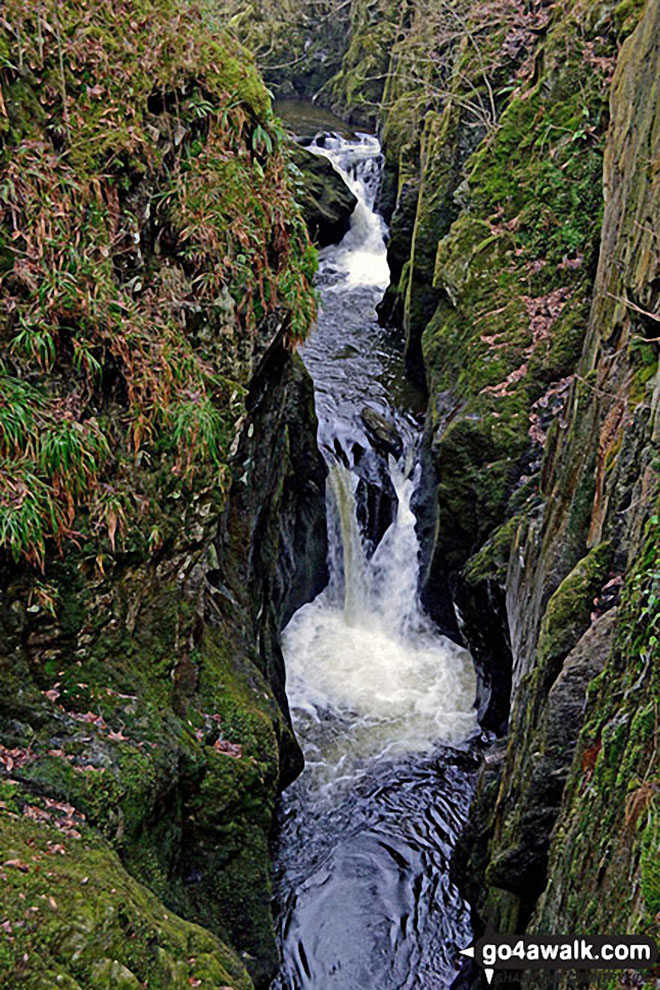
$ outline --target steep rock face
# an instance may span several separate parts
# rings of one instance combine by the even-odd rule
[[[352,6],[340,0],[248,0],[230,0],[220,3],[215,0],[204,0],[209,18],[232,32],[256,57],[260,72],[276,97],[283,99],[316,99],[325,92],[328,84],[341,67],[343,57],[349,44]]]
[[[376,0],[368,5],[355,3],[350,5],[350,21],[346,34],[347,43],[339,70],[320,93],[320,98],[338,113],[350,120],[374,126],[378,123],[389,69],[392,45],[407,15],[406,5],[395,3],[391,0]]]
[[[536,512],[540,468],[549,425],[561,407],[584,337],[598,246],[601,172],[608,86],[621,23],[610,13],[574,3],[558,8],[476,5],[463,13],[462,39],[454,17],[439,22],[445,47],[440,49],[431,79],[417,79],[416,86],[439,105],[416,121],[421,145],[416,167],[415,134],[405,127],[406,88],[392,79],[392,104],[385,109],[384,135],[398,156],[399,194],[408,217],[407,190],[415,189],[415,217],[408,255],[392,297],[405,327],[409,368],[426,381],[429,394],[423,504],[429,538],[425,543],[423,598],[430,612],[443,622],[449,596],[453,597],[482,675],[481,711],[487,726],[501,732],[507,722],[511,674],[511,643],[505,605],[507,565],[517,517]],[[588,66],[588,85],[581,83]]]
[[[172,0],[110,3],[5,4],[1,33],[0,160],[3,214],[0,253],[4,299],[0,321],[1,447],[0,494],[0,687],[1,843],[7,853],[1,986],[202,987],[266,985],[278,960],[270,917],[268,844],[276,795],[300,768],[300,755],[287,721],[277,635],[291,610],[319,589],[324,561],[324,468],[315,447],[316,424],[309,380],[294,352],[312,317],[314,254],[295,203],[286,156],[265,88],[242,49],[202,20],[198,10]]]
[[[657,344],[647,343],[653,323],[657,302],[658,252],[651,233],[657,220],[657,187],[647,164],[658,156],[657,92],[660,16],[655,5],[647,5],[639,27],[621,50],[611,92],[611,123],[607,139],[604,174],[605,216],[594,299],[580,365],[566,405],[564,429],[557,429],[543,464],[545,507],[518,530],[509,566],[507,608],[514,655],[514,687],[509,749],[499,795],[487,879],[510,894],[491,893],[489,905],[509,927],[525,922],[545,884],[545,858],[550,855],[549,886],[530,924],[538,930],[579,925],[583,931],[647,929],[655,896],[654,881],[645,871],[640,851],[658,837],[643,832],[653,820],[653,740],[649,737],[656,687],[653,678],[655,607],[651,517],[658,490],[654,464],[657,429]],[[547,719],[583,657],[604,670],[590,688],[585,714],[586,684],[573,682],[568,699],[580,718],[569,718],[555,756],[547,737]],[[529,783],[537,776],[557,782],[554,799]],[[515,860],[520,854],[543,881],[525,885],[525,872]],[[622,608],[616,614],[607,613],[623,580]],[[545,823],[529,831],[523,823],[545,811]],[[563,782],[571,780],[554,833]],[[585,726],[574,757],[575,729]],[[605,891],[618,889],[616,899]]]
[[[239,567],[233,577],[238,585],[249,589],[253,635],[260,648],[260,665],[284,713],[288,712],[279,633],[300,606],[318,594],[327,582],[327,538],[325,514],[325,465],[316,443],[316,418],[312,383],[300,358],[286,350],[286,324],[275,320],[273,338],[252,379],[246,402],[247,418],[236,457],[234,485],[219,554],[226,545]],[[303,767],[297,744],[287,750],[283,784],[290,782]]]
[[[653,341],[658,299],[658,251],[652,233],[657,223],[658,195],[653,165],[658,156],[657,83],[660,18],[656,5],[647,4],[637,31],[623,44],[611,89],[611,122],[606,139],[604,169],[605,212],[597,273],[582,355],[560,416],[551,424],[545,449],[538,500],[528,501],[519,523],[506,524],[513,541],[506,577],[500,568],[499,580],[506,589],[506,616],[513,658],[513,691],[508,745],[495,788],[488,767],[473,810],[474,822],[489,822],[477,835],[460,873],[482,875],[485,883],[470,881],[477,906],[501,931],[642,931],[657,936],[658,873],[650,864],[657,853],[654,715],[658,690],[654,675],[657,574],[654,569],[657,485],[657,344]],[[516,980],[499,977],[501,986],[556,987],[555,975],[535,974]],[[467,568],[468,583],[488,572],[489,545],[479,554],[481,574],[475,575],[476,557]],[[611,986],[610,975],[590,976],[590,986]],[[561,973],[559,986],[575,987],[575,976]],[[622,604],[611,611],[620,591]]]
[[[657,938],[660,889],[657,867],[659,840],[657,825],[657,579],[657,476],[658,404],[657,344],[660,256],[655,235],[660,217],[656,166],[660,155],[659,77],[660,65],[660,10],[650,2],[645,8],[639,27],[623,46],[612,85],[611,116],[604,170],[605,212],[601,252],[590,324],[580,370],[593,384],[590,406],[595,467],[594,495],[587,521],[586,546],[608,538],[615,548],[614,572],[623,576],[622,605],[605,641],[605,667],[589,691],[584,726],[550,847],[549,883],[530,923],[534,931],[579,923],[589,931],[620,929],[645,932]],[[586,468],[569,423],[563,457],[574,469],[578,483]],[[569,883],[575,862],[580,862],[579,884]]]
[[[297,360],[285,351],[272,376],[261,381],[261,405],[271,410],[270,436],[255,434],[246,425],[242,447],[252,466],[239,459],[234,473],[248,471],[248,478],[235,484],[247,493],[229,497],[228,521],[218,536],[219,516],[210,496],[195,497],[185,508],[174,501],[168,507],[180,537],[152,555],[119,554],[99,573],[74,551],[48,565],[49,586],[58,592],[54,615],[36,605],[29,576],[11,578],[4,589],[1,716],[3,761],[11,779],[3,788],[3,800],[20,815],[57,825],[63,819],[82,829],[84,842],[99,834],[118,852],[127,871],[157,894],[167,907],[215,932],[240,951],[257,984],[267,981],[277,961],[270,916],[268,840],[276,796],[301,768],[300,753],[282,711],[287,711],[278,634],[292,609],[317,592],[323,580],[325,554],[324,469],[315,449],[315,420],[309,379]],[[60,837],[66,855],[76,856],[80,840],[67,828]],[[124,962],[140,980],[151,970]],[[16,939],[16,961],[30,940]],[[141,921],[128,912],[126,932]],[[62,894],[61,912],[75,911]],[[31,956],[37,975],[43,961]],[[69,972],[65,959],[54,972]]]
[[[423,590],[427,605],[442,622],[449,591],[459,609],[460,625],[484,673],[486,725],[504,731],[512,695],[508,741],[489,759],[456,867],[478,910],[502,930],[656,930],[650,912],[657,899],[657,873],[649,864],[657,849],[653,723],[656,602],[654,562],[657,416],[657,56],[658,12],[656,4],[567,2],[553,7],[514,5],[492,33],[480,22],[481,65],[466,73],[467,42],[452,42],[445,54],[444,106],[406,119],[396,106],[420,97],[421,81],[402,83],[393,62],[382,119],[398,174],[391,254],[397,283],[385,303],[384,318],[402,320],[410,345],[419,334],[429,400],[423,530],[432,534]],[[466,78],[483,84],[496,78],[494,117],[470,107]],[[489,5],[473,7],[466,25],[473,31]],[[460,146],[467,123],[475,143]],[[587,863],[584,883],[575,863]],[[537,974],[525,986],[545,986]]]

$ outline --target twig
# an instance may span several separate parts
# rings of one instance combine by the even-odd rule
[[[634,311],[651,319],[657,322],[660,322],[660,314],[656,313],[652,313],[640,307],[636,304],[630,301],[627,297],[624,298],[607,291],[607,295],[616,301],[620,302],[627,306]],[[659,340],[660,338],[643,338],[650,342]]]

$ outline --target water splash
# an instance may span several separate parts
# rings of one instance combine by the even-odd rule
[[[289,703],[303,746],[314,750],[315,773],[327,788],[336,775],[343,779],[349,767],[370,758],[409,752],[428,752],[439,742],[458,743],[476,731],[474,670],[469,652],[435,631],[420,607],[417,592],[420,549],[411,504],[420,472],[410,471],[390,458],[390,475],[398,501],[395,518],[372,557],[368,560],[357,517],[356,476],[341,463],[330,464],[328,504],[331,580],[327,590],[295,614],[283,634]]]
[[[309,145],[309,150],[324,157],[328,158],[356,197],[358,202],[352,215],[349,230],[339,246],[330,246],[320,253],[321,261],[330,262],[336,271],[347,274],[346,281],[334,289],[350,286],[371,286],[384,290],[389,283],[390,277],[385,240],[386,229],[383,219],[374,209],[381,174],[383,157],[378,139],[371,135],[359,134],[356,141],[349,141],[336,135],[326,135]]]

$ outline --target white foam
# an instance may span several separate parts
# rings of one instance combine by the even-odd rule
[[[339,463],[331,466],[328,493],[331,581],[328,589],[294,615],[282,636],[287,675],[287,692],[294,719],[300,726],[303,743],[310,734],[310,720],[316,724],[313,742],[328,770],[338,774],[348,746],[354,762],[383,753],[426,751],[439,742],[455,744],[469,737],[477,728],[474,706],[476,678],[469,652],[435,631],[422,611],[417,598],[419,547],[410,503],[418,480],[390,459],[390,473],[398,500],[396,516],[372,558],[367,560],[361,546],[355,499],[356,477]],[[318,731],[319,724],[328,726],[325,735]]]
[[[377,161],[381,154],[380,144],[373,135],[360,135],[358,141],[350,141],[336,136],[325,136],[323,145],[311,144],[309,150],[328,159],[359,201],[352,215],[350,228],[339,246],[331,245],[320,253],[321,263],[346,274],[346,279],[334,288],[340,292],[348,286],[362,285],[385,289],[389,283],[390,277],[385,240],[385,226],[383,220],[374,210],[379,174]]]

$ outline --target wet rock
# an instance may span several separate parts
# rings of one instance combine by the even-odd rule
[[[451,863],[451,875],[472,907],[475,932],[480,935],[483,925],[481,914],[484,904],[484,874],[489,858],[489,844],[493,821],[493,809],[502,778],[506,752],[507,742],[504,738],[492,744],[485,754],[482,763],[468,821],[456,844]]]
[[[360,413],[361,418],[370,439],[375,449],[386,458],[391,455],[398,459],[403,454],[403,441],[394,424],[381,414],[366,406]]]
[[[394,518],[394,507],[396,503],[396,495],[388,475],[384,473],[382,478],[377,484],[361,478],[356,493],[358,522],[367,542],[367,553],[377,547]]]
[[[406,279],[403,275],[404,267],[410,256],[415,224],[419,193],[419,181],[415,179],[404,185],[398,197],[398,201],[390,225],[387,252],[387,259],[391,274],[391,281],[377,309],[381,325],[399,327],[403,325]]]
[[[248,591],[252,626],[259,645],[261,666],[283,711],[288,715],[283,658],[279,642],[280,632],[298,608],[315,597],[327,583],[327,539],[325,515],[325,464],[316,444],[317,425],[312,382],[300,358],[285,347],[285,327],[273,319],[272,341],[253,377],[247,401],[248,421],[245,425],[236,457],[235,478],[223,541],[225,547],[236,543],[250,548],[241,561],[237,577]],[[281,738],[280,784],[285,787],[302,769],[302,755],[290,729]]]
[[[302,173],[301,183],[302,187],[298,197],[311,238],[317,246],[322,247],[335,243],[339,243],[349,229],[351,216],[357,204],[357,199],[327,158],[309,151],[298,145],[294,145],[292,152],[293,160]]]
[[[453,583],[453,596],[457,611],[461,618],[460,631],[473,657],[478,679],[478,686],[476,703],[480,725],[486,730],[501,736],[506,732],[510,708],[512,659],[507,627],[504,594],[502,587],[495,580],[489,579],[473,584],[461,579]]]

